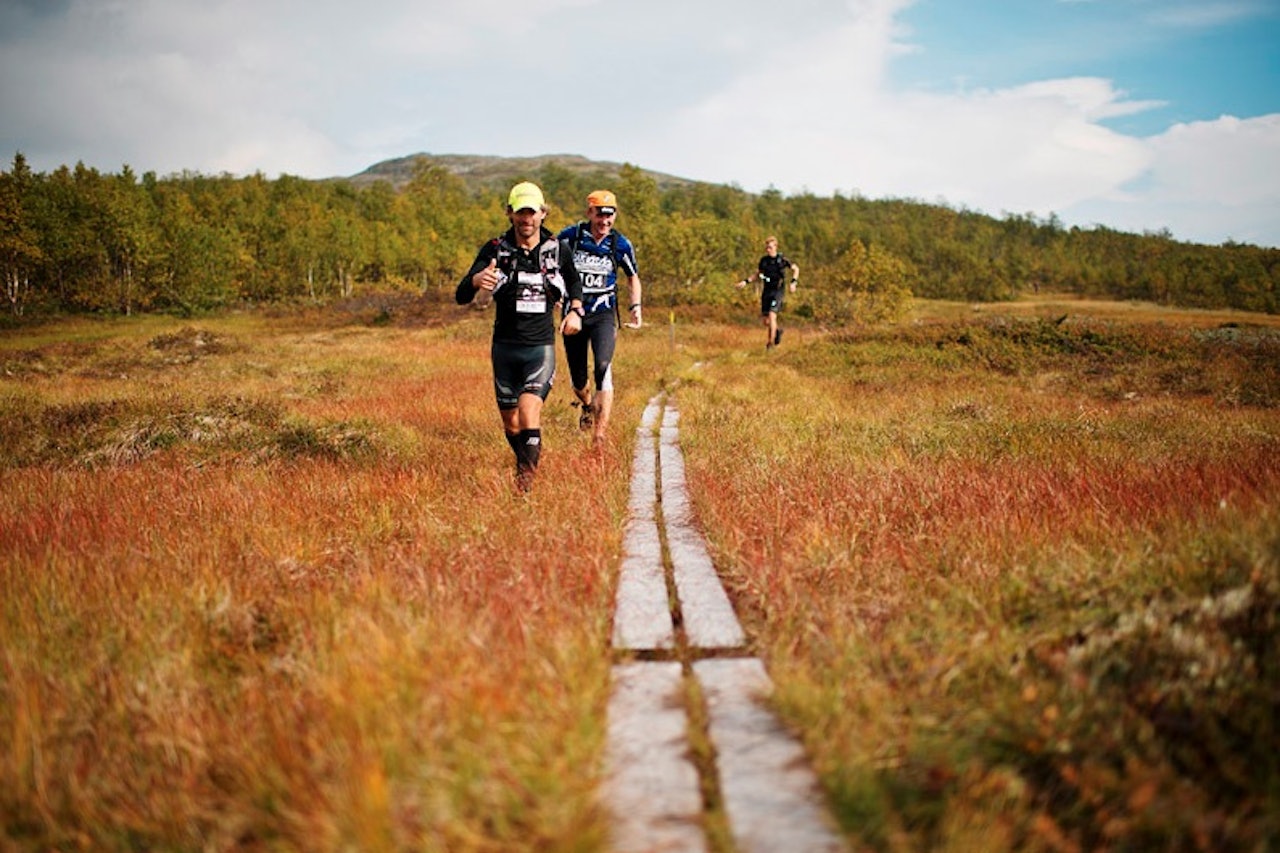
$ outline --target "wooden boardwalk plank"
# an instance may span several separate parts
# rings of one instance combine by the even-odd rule
[[[657,500],[656,447],[653,431],[660,409],[656,397],[647,407],[637,434],[636,448],[633,466],[627,526],[624,532],[623,558],[616,592],[612,644],[615,649],[636,651],[673,649],[675,645],[675,634],[663,563],[661,541],[655,506]]]
[[[615,613],[613,644],[619,650],[677,651],[683,659],[744,647],[747,640],[693,519],[677,432],[679,413],[660,396],[650,401],[638,430],[631,494]],[[781,726],[764,701],[773,686],[759,658],[717,657],[698,660],[691,665],[706,702],[709,735],[716,754],[716,777],[736,851],[743,853],[824,853],[848,850],[827,815],[817,783],[800,743]],[[704,853],[707,849],[700,779],[689,757],[684,671],[678,661],[623,662],[613,667],[603,796],[613,815],[611,848],[622,853]],[[673,582],[683,619],[683,641],[675,634],[662,551],[664,531]]]
[[[669,650],[675,648],[675,634],[661,554],[661,546],[657,524],[652,520],[633,520],[627,524],[624,542],[624,552],[616,595],[612,641],[613,648],[621,650]]]
[[[608,742],[603,795],[613,817],[611,848],[620,853],[701,853],[708,848],[701,818],[703,806],[697,770],[689,760],[688,721],[683,702],[681,665],[676,662],[631,662],[613,667],[613,687],[608,710]]]
[[[724,649],[741,647],[747,640],[715,569],[703,537],[696,529],[685,483],[683,455],[678,445],[675,424],[679,415],[669,406],[660,433],[660,475],[663,519],[677,596],[680,602],[684,630],[690,646],[702,649]]]
[[[828,823],[815,777],[799,742],[785,730],[761,701],[773,687],[760,660],[755,658],[701,660],[692,666],[707,703],[710,736],[715,749],[722,797],[735,842],[741,853],[774,853],[778,851],[843,851],[848,848]]]

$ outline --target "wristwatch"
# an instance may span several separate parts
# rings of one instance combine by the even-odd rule
[[[585,310],[580,306],[575,306],[568,309],[572,312],[576,312],[580,317],[585,318]]]

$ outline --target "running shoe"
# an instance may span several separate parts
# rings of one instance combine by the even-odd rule
[[[579,420],[579,426],[580,430],[585,431],[590,430],[594,424],[596,410],[594,400],[593,402],[580,404],[582,410]],[[580,405],[576,402],[575,405]]]
[[[515,475],[515,486],[517,491],[522,494],[526,494],[531,490],[536,474],[536,469],[526,464],[517,464]]]

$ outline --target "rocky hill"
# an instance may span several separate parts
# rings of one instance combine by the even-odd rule
[[[380,162],[357,174],[343,179],[357,186],[365,186],[384,180],[397,189],[402,188],[411,178],[417,161],[425,159],[459,176],[473,190],[505,190],[513,180],[536,179],[549,167],[562,169],[573,175],[591,177],[604,185],[617,184],[623,163],[591,160],[578,155],[555,154],[526,157],[511,157],[419,153]],[[690,180],[650,170],[642,170],[662,190],[697,183]]]

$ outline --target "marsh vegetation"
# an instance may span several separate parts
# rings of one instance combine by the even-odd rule
[[[1280,833],[1280,322],[1265,315],[1219,314],[1067,299],[992,306],[917,302],[901,324],[830,329],[790,322],[785,346],[765,355],[747,294],[739,304],[624,335],[618,349],[614,445],[593,456],[563,387],[546,404],[543,473],[531,495],[516,496],[492,404],[485,316],[457,310],[425,323],[400,311],[232,313],[198,318],[73,319],[7,332],[0,345],[0,847],[16,850],[603,850],[609,821],[595,799],[609,686],[608,640],[635,428],[646,400],[663,389],[678,396],[691,497],[733,602],[776,685],[775,707],[805,742],[843,831],[858,850],[1259,850]]]

